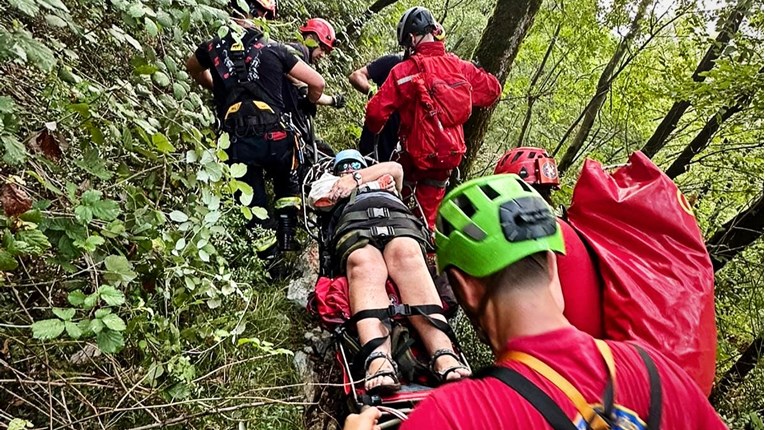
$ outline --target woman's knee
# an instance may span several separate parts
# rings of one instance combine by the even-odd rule
[[[385,267],[377,268],[380,257],[379,255],[379,251],[368,245],[350,253],[346,261],[346,269],[348,276],[363,274],[370,275]]]
[[[414,264],[425,263],[421,248],[419,244],[415,239],[408,237],[399,237],[394,239],[386,246],[385,253],[386,262],[410,264]]]

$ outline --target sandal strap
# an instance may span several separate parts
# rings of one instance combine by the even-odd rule
[[[369,354],[364,363],[364,368],[367,369],[373,360],[380,359],[380,358],[384,359],[389,362],[392,366],[392,370],[384,370],[391,373],[395,373],[399,370],[397,364],[390,355],[384,352],[380,351],[376,351]],[[375,373],[378,377],[383,375],[377,375],[383,371],[379,371]]]
[[[450,356],[454,358],[459,362],[464,364],[462,361],[461,357],[456,354],[453,350],[444,348],[445,349],[439,349],[434,352],[432,356],[429,364],[429,368],[436,374],[435,366],[437,359],[445,355]]]

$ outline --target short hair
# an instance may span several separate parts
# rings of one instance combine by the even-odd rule
[[[549,268],[547,260],[547,251],[543,251],[528,256],[504,268],[499,271],[480,279],[482,283],[488,287],[489,294],[496,296],[505,292],[509,292],[514,290],[531,289],[542,286],[546,286],[549,281]]]

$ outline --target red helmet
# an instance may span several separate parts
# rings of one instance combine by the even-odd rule
[[[336,34],[334,29],[329,22],[321,18],[312,18],[307,21],[305,25],[298,29],[303,33],[315,33],[320,43],[326,51],[331,52],[332,50],[337,44]]]
[[[556,162],[544,149],[532,147],[519,147],[507,151],[501,158],[495,167],[494,174],[516,174],[521,177],[524,181],[532,185],[547,185],[556,187],[560,184],[558,171]]]
[[[244,3],[248,6],[249,10],[246,11],[241,8],[239,0],[230,0],[230,6],[237,11],[244,15],[249,14],[253,16],[261,16],[268,20],[272,20],[276,18],[277,14],[277,0],[244,0]]]

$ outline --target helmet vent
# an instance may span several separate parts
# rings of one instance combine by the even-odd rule
[[[528,184],[524,181],[516,179],[516,181],[524,191],[531,193],[533,193],[534,192]]]
[[[464,195],[462,195],[457,197],[453,200],[454,204],[464,213],[466,217],[471,218],[476,213],[476,209],[472,202]]]
[[[479,227],[475,223],[471,223],[462,228],[462,232],[471,239],[479,242],[484,240],[487,236],[485,232]]]
[[[455,229],[453,225],[447,220],[442,216],[439,215],[436,221],[436,227],[437,231],[441,232],[444,236],[449,237]]]
[[[512,158],[511,162],[515,162],[516,161],[523,155],[523,151],[518,151],[518,152],[514,154],[513,159]]]
[[[491,200],[493,200],[500,196],[500,195],[494,188],[487,184],[484,184],[479,187],[487,197]]]

